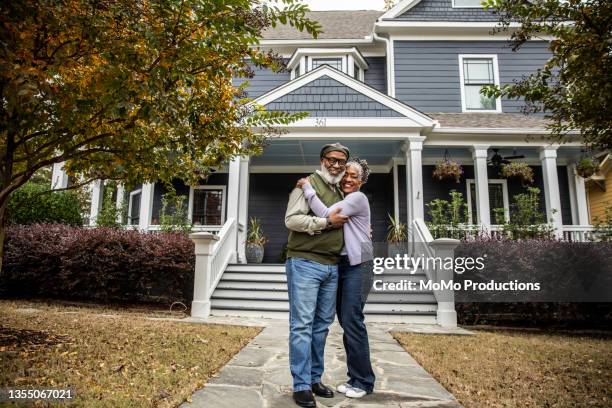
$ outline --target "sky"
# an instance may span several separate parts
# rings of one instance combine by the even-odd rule
[[[302,0],[303,2],[308,4],[311,10],[383,10],[384,0]]]

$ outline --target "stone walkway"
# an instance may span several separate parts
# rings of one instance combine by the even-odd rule
[[[288,359],[288,324],[283,321],[248,319],[249,325],[265,325],[264,330],[226,365],[207,385],[192,396],[192,403],[183,403],[180,408],[234,408],[243,407],[256,408],[297,407],[292,400],[291,383]],[[318,407],[360,407],[367,408],[394,407],[398,408],[421,407],[455,408],[462,406],[392,338],[388,330],[394,326],[378,324],[368,324],[372,361],[377,378],[374,393],[358,400],[346,398],[338,392],[333,399],[317,398]],[[332,327],[328,338],[325,359],[326,366],[323,382],[333,387],[346,380],[346,368],[341,329],[336,322]],[[402,325],[398,330],[433,333],[456,334],[470,334],[463,329],[445,330],[434,326]],[[212,318],[205,321],[211,323],[245,324],[245,319],[225,318]]]

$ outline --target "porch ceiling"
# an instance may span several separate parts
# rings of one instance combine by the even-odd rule
[[[251,164],[257,166],[318,166],[320,161],[319,156],[320,149],[324,144],[337,142],[337,140],[330,139],[328,140],[305,141],[291,140],[273,140],[265,149],[262,155],[258,156],[252,158]],[[351,156],[358,156],[367,160],[370,165],[386,165],[393,157],[402,155],[401,146],[403,141],[385,140],[380,141],[344,140],[341,143],[349,148],[351,152]]]

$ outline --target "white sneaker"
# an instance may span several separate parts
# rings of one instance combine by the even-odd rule
[[[351,398],[361,398],[367,394],[367,392],[366,391],[359,388],[353,387],[349,387],[346,391],[345,393],[346,397]]]
[[[351,389],[351,387],[348,383],[345,383],[341,384],[336,387],[336,391],[340,393],[345,394],[350,387]]]

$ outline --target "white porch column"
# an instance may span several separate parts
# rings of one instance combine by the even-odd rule
[[[474,162],[475,185],[476,197],[477,219],[472,215],[474,222],[478,223],[485,232],[490,230],[491,222],[490,215],[489,192],[487,168],[487,164],[488,150],[489,146],[485,145],[474,145],[472,148],[472,155]],[[466,194],[470,194],[469,190]]]
[[[249,193],[249,165],[250,157],[241,157],[240,161],[239,194],[238,225],[238,246],[237,250],[238,256],[238,261],[242,263],[246,263],[245,249],[248,225],[248,215]]]
[[[229,164],[228,180],[227,197],[227,214],[226,219],[232,218],[237,221],[238,221],[240,203],[240,166],[240,157],[234,157]],[[235,253],[233,257],[229,262],[234,263],[237,261]],[[238,244],[237,239],[236,239],[235,248]],[[238,234],[236,234],[236,238],[237,238]]]
[[[406,159],[407,204],[407,224],[409,228],[415,219],[424,219],[423,183],[422,172],[422,156],[423,142],[426,138],[422,136],[410,136],[406,145],[406,149],[405,153]]]
[[[138,227],[140,231],[147,231],[151,223],[154,193],[154,189],[155,183],[143,183],[141,190],[141,197],[139,213],[139,223]]]
[[[52,190],[65,188],[68,187],[68,176],[63,169],[64,163],[54,163],[52,170],[52,179],[51,188]]]
[[[123,208],[125,193],[125,189],[123,184],[119,184],[117,185],[116,206],[117,210],[121,212],[117,214],[117,222],[122,224],[123,222],[123,212],[121,211]]]
[[[574,163],[567,166],[569,185],[570,183],[570,194],[572,209],[572,220],[575,225],[590,225],[587,197],[584,178],[583,178],[577,174],[576,164]]]
[[[212,251],[214,244],[220,239],[217,235],[210,233],[205,233],[201,232],[188,235],[195,244],[195,254],[196,256],[194,282],[194,291],[191,312],[191,317],[197,317],[204,318],[210,316],[211,304],[210,300],[212,264]]]
[[[563,234],[560,197],[557,168],[557,146],[547,146],[540,149],[540,157],[543,175],[543,181],[545,197],[547,222],[550,222],[556,228],[555,233],[557,237],[562,238]]]
[[[398,166],[396,158],[394,156],[393,161],[393,189],[394,197],[393,195],[394,203],[394,218],[400,222],[399,201],[399,197],[398,195],[399,191]]]
[[[96,226],[97,217],[102,207],[103,202],[104,184],[104,180],[95,180],[91,185],[91,201],[89,223],[90,226]]]

